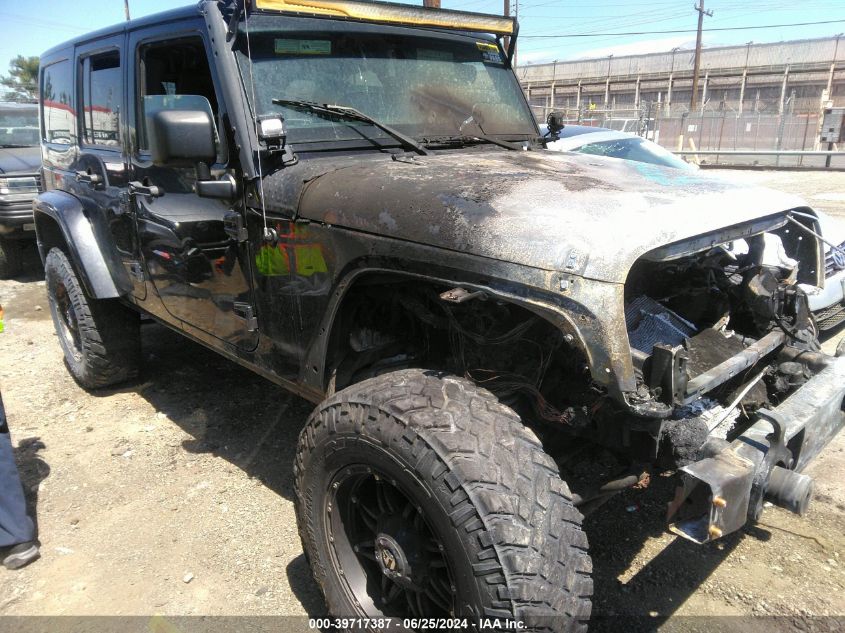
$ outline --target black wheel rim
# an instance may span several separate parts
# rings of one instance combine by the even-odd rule
[[[71,353],[75,360],[79,361],[82,356],[82,347],[79,326],[73,306],[66,288],[61,282],[56,286],[54,304],[60,331],[60,335],[64,340],[67,348]]]
[[[340,575],[356,607],[369,617],[453,617],[456,610],[454,575],[443,544],[424,515],[422,509],[397,483],[372,468],[361,466],[343,469],[332,481],[326,509],[329,545]]]

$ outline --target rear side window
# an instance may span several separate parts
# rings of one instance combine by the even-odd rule
[[[43,69],[41,89],[42,101],[43,140],[49,143],[61,145],[74,145],[77,139],[76,120],[76,112],[73,107],[73,77],[71,61],[65,60],[49,65]]]
[[[99,145],[109,147],[120,147],[120,120],[123,95],[119,52],[115,51],[99,55],[88,57],[83,60],[82,100],[83,106],[83,142],[87,145]]]

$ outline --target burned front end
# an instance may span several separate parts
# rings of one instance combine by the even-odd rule
[[[812,495],[813,481],[800,471],[845,424],[845,359],[822,354],[806,296],[798,284],[818,284],[821,265],[815,218],[808,210],[797,210],[756,221],[748,225],[653,250],[638,259],[630,271],[625,285],[625,317],[638,391],[626,397],[633,408],[660,418],[657,462],[680,470],[680,483],[668,513],[672,530],[685,537],[703,544],[759,518],[765,498],[802,515]]]

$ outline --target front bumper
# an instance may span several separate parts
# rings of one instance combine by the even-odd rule
[[[830,363],[779,406],[771,410],[761,410],[755,423],[731,443],[724,442],[710,446],[710,456],[679,469],[682,481],[669,508],[670,529],[680,535],[699,543],[708,542],[741,528],[748,520],[757,521],[762,511],[764,497],[772,492],[774,471],[779,489],[785,477],[789,481],[790,509],[802,511],[812,492],[812,481],[800,473],[845,425],[845,357],[833,358]]]

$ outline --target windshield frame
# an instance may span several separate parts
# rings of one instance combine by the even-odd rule
[[[460,31],[446,31],[441,29],[399,26],[363,22],[344,21],[333,17],[264,15],[259,16],[265,20],[272,18],[276,23],[271,26],[265,22],[258,30],[254,22],[257,16],[250,18],[250,35],[254,37],[258,33],[269,33],[312,34],[316,32],[357,35],[387,35],[407,38],[416,37],[449,41],[467,45],[481,41],[488,41],[498,47],[503,54],[503,67],[513,85],[516,98],[514,105],[524,111],[526,127],[531,126],[531,132],[488,135],[501,140],[538,142],[540,135],[536,120],[499,39],[490,35]],[[338,150],[377,150],[382,151],[404,146],[396,139],[384,134],[373,125],[362,122],[349,122],[360,127],[357,139],[324,139],[290,140],[291,144],[301,151],[314,152]],[[245,36],[245,25],[242,21],[232,42],[232,55],[243,92],[245,104],[250,117],[256,116],[250,81],[250,70],[246,62],[247,56],[239,50],[238,38]],[[409,134],[416,140],[423,142],[426,134]],[[469,134],[477,128],[471,125],[464,133]],[[370,116],[376,116],[369,112],[363,112]],[[356,107],[351,104],[338,104]]]

